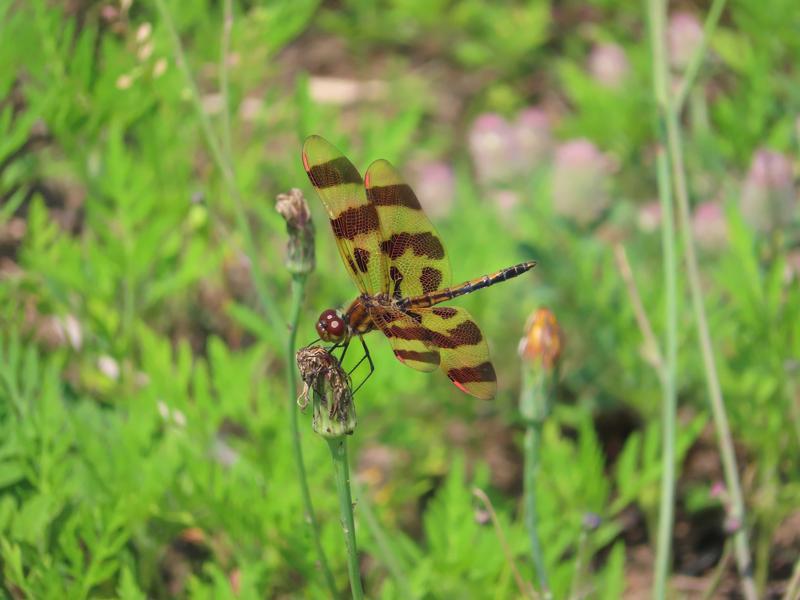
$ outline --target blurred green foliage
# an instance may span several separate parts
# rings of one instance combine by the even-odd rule
[[[361,501],[373,507],[415,595],[432,598],[518,597],[512,571],[493,526],[484,524],[470,488],[487,490],[522,576],[536,585],[519,503],[521,430],[516,404],[519,369],[516,347],[527,315],[543,302],[555,311],[567,338],[558,405],[545,430],[541,471],[540,532],[556,598],[587,589],[592,597],[616,598],[629,583],[624,511],[641,513],[647,537],[657,514],[660,393],[612,248],[625,245],[647,314],[660,340],[664,314],[659,237],[636,223],[641,207],[654,197],[654,114],[650,91],[650,61],[639,4],[608,2],[384,0],[234,2],[227,108],[218,91],[223,2],[169,2],[206,112],[218,130],[225,110],[231,110],[235,176],[258,247],[258,261],[246,259],[230,196],[208,150],[165,25],[151,2],[0,2],[0,550],[3,588],[10,597],[55,598],[116,597],[326,597],[289,450],[281,335],[260,313],[250,278],[258,271],[286,314],[289,276],[282,267],[285,233],[272,199],[292,186],[306,191],[317,225],[317,271],[310,279],[298,339],[314,339],[313,321],[322,309],[347,303],[354,295],[298,156],[303,136],[318,132],[342,148],[361,169],[380,156],[404,166],[439,158],[454,166],[455,204],[436,220],[459,281],[532,257],[539,262],[534,274],[462,299],[490,340],[501,390],[493,404],[479,404],[455,390],[443,376],[413,373],[397,363],[377,335],[370,345],[378,370],[357,397],[360,424],[352,443],[354,468],[363,480]],[[727,10],[687,108],[686,139],[693,200],[724,203],[727,245],[703,255],[706,298],[731,425],[743,453],[749,505],[762,552],[756,559],[763,576],[786,577],[784,564],[768,563],[771,534],[798,505],[800,449],[797,358],[800,354],[799,218],[769,235],[754,234],[739,209],[740,185],[754,151],[763,146],[789,154],[797,166],[800,58],[799,13],[793,0],[733,1]],[[579,226],[559,211],[555,184],[558,149],[496,186],[479,179],[467,153],[474,116],[494,110],[510,119],[530,105],[546,107],[556,139],[588,138],[610,158],[610,207],[590,226]],[[709,439],[703,375],[690,313],[682,309],[679,360],[681,415],[678,464]],[[343,594],[348,584],[331,474],[324,444],[305,429],[303,443],[324,545]],[[356,506],[363,573],[369,597],[402,598],[375,532],[361,520]],[[608,85],[587,66],[594,48],[611,42],[627,56],[621,85]],[[711,475],[690,473],[680,487],[687,517],[722,505],[708,494]],[[614,446],[600,418],[623,409],[636,414],[635,423]],[[355,100],[340,100],[328,86],[379,81],[374,95],[356,86]],[[499,191],[517,199],[510,208],[495,202]],[[601,517],[598,528],[586,527],[587,513]],[[596,558],[579,569],[580,553]]]

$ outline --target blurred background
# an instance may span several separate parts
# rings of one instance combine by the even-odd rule
[[[611,0],[379,0],[0,0],[0,575],[5,596],[16,598],[249,598],[330,597],[303,505],[293,453],[286,351],[291,277],[285,266],[287,233],[274,199],[295,186],[306,193],[316,227],[317,269],[309,275],[296,342],[310,343],[319,311],[344,305],[357,295],[334,248],[326,215],[301,166],[303,138],[316,133],[334,142],[363,172],[373,159],[388,158],[403,172],[440,232],[458,282],[531,258],[539,262],[534,272],[456,301],[474,315],[490,344],[499,379],[499,396],[488,404],[463,395],[440,374],[419,374],[400,365],[379,333],[368,337],[377,372],[355,396],[359,425],[350,441],[361,571],[369,598],[508,598],[525,596],[514,575],[541,590],[523,518],[523,434],[519,401],[526,362],[517,352],[529,314],[546,305],[559,321],[564,348],[538,457],[538,536],[553,597],[646,597],[652,590],[661,475],[662,385],[658,372],[666,334],[662,220],[656,176],[659,135],[645,5]],[[760,597],[782,597],[800,553],[800,225],[796,179],[800,141],[800,10],[795,0],[729,0],[723,9],[681,113],[683,152],[701,284],[745,501],[755,580]],[[670,585],[674,597],[740,597],[730,535],[737,530],[721,466],[682,250],[678,239],[676,498]],[[300,415],[302,446],[322,542],[339,593],[350,593],[330,459],[306,412]],[[666,22],[668,88],[677,94],[702,38],[708,2],[670,2]],[[496,517],[473,495],[474,486],[486,492]]]

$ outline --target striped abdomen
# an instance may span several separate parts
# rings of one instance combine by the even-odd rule
[[[443,289],[427,294],[405,299],[401,302],[408,308],[414,308],[429,307],[451,299],[495,284],[519,276],[536,266],[536,261],[527,261],[501,270],[489,275],[474,279],[453,287]]]

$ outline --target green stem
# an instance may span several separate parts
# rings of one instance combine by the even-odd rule
[[[203,108],[198,89],[187,63],[181,42],[173,21],[164,0],[154,0],[169,32],[173,45],[177,64],[184,75],[197,116],[213,159],[221,173],[228,192],[233,200],[235,217],[244,241],[244,248],[252,266],[251,270],[253,282],[260,305],[272,326],[272,330],[282,336],[284,332],[284,324],[274,300],[268,290],[266,281],[258,267],[258,255],[246,214],[242,197],[235,179],[232,163],[226,159],[208,116]]]
[[[290,315],[290,325],[286,347],[288,403],[293,452],[304,506],[305,516],[312,529],[312,534],[321,570],[332,597],[336,597],[338,594],[335,582],[321,542],[319,526],[313,507],[305,468],[300,436],[297,400],[297,388],[294,368],[290,367],[295,363],[295,349],[297,328],[304,294],[306,277],[302,275],[295,275],[292,280],[292,297]]]
[[[703,35],[700,42],[691,57],[673,102],[673,107],[677,115],[681,113],[691,89],[694,83],[705,56],[709,40],[715,29],[727,0],[714,0],[705,21]]]
[[[665,32],[666,6],[662,0],[648,0],[649,31],[652,57],[653,89],[657,107],[657,128],[659,140],[656,159],[658,192],[662,214],[661,226],[662,257],[666,295],[665,317],[666,327],[666,347],[661,378],[662,396],[662,469],[653,597],[659,600],[665,599],[672,546],[672,531],[674,520],[675,471],[675,430],[677,403],[676,380],[677,348],[677,275],[674,220],[668,158],[665,150],[666,138],[664,115],[668,106]]]
[[[699,268],[692,234],[691,221],[679,118],[666,93],[666,65],[664,53],[653,67],[657,77],[662,80],[658,87],[662,90],[658,96],[659,116],[666,126],[667,143],[682,236],[683,248],[686,260],[689,284],[708,389],[712,414],[715,425],[725,478],[731,499],[731,515],[742,525],[734,535],[735,556],[741,579],[743,593],[748,600],[755,599],[757,595],[752,575],[751,555],[747,534],[744,503],[730,429],[721,390],[700,282]],[[650,0],[656,15],[661,19],[665,13],[665,0]],[[663,47],[663,34],[658,44]]]
[[[356,480],[352,480],[352,489],[359,499],[359,510],[368,529],[379,550],[381,560],[388,569],[395,581],[402,598],[414,599],[418,597],[410,588],[402,565],[374,512],[370,501]]]
[[[350,487],[347,447],[347,440],[345,436],[333,438],[326,438],[330,450],[334,468],[342,528],[344,533],[352,595],[354,600],[361,600],[363,595],[357,551],[353,510]]]
[[[520,398],[520,413],[527,422],[524,443],[525,460],[524,471],[524,489],[525,523],[530,540],[532,558],[536,571],[543,598],[552,598],[543,554],[538,534],[536,499],[536,482],[540,461],[540,448],[543,422],[549,405],[548,391],[544,380],[552,375],[543,371],[541,367],[534,370],[524,366],[522,392]],[[537,411],[537,407],[544,407]]]
[[[713,418],[716,430],[726,484],[731,498],[731,515],[742,525],[734,535],[735,556],[742,583],[742,591],[748,600],[758,598],[752,575],[751,554],[748,541],[745,508],[731,433],[723,398],[702,293],[699,270],[691,227],[691,222],[681,136],[677,114],[671,110],[667,114],[667,127],[673,179],[675,184],[684,251],[686,258],[689,284],[698,332]]]
[[[228,59],[231,33],[233,22],[232,0],[224,0],[222,36],[221,43],[219,81],[220,79],[220,92],[222,100],[222,133],[221,137],[222,143],[222,150],[227,160],[228,164],[232,164],[232,155],[229,94]]]

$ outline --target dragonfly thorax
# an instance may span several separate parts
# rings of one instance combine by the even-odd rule
[[[316,327],[318,334],[323,341],[336,343],[342,341],[348,336],[349,330],[349,326],[343,315],[338,311],[331,309],[327,309],[321,313],[318,321]]]

